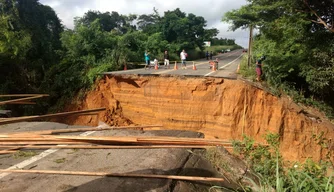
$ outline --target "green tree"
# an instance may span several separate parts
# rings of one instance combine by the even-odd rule
[[[50,7],[42,5],[36,0],[30,0],[26,1],[20,0],[2,0],[0,3],[0,12],[1,16],[0,25],[1,25],[0,44],[1,50],[0,55],[1,59],[0,64],[1,69],[0,72],[2,78],[5,79],[6,83],[11,82],[17,86],[3,86],[3,92],[13,92],[17,93],[24,92],[33,92],[37,91],[46,71],[53,64],[57,63],[58,59],[57,55],[54,51],[60,48],[60,42],[59,38],[62,28],[60,21],[55,13]]]
[[[187,15],[178,8],[176,10],[170,11],[165,12],[164,16],[162,19],[162,34],[167,41],[171,43],[175,43],[180,44],[181,47],[187,49],[194,49],[197,47],[202,50],[204,49],[203,44],[206,39],[211,39],[212,37],[217,35],[218,31],[217,29],[205,29],[206,25],[206,21],[203,17],[192,14],[191,13]]]
[[[37,0],[0,0],[0,91],[6,93],[24,93],[45,92],[51,95],[49,103],[44,103],[40,106],[34,107],[44,113],[48,106],[54,105],[59,101],[69,100],[81,90],[89,89],[94,82],[98,74],[104,71],[121,69],[126,62],[144,62],[143,52],[148,49],[152,52],[152,56],[161,59],[164,50],[169,50],[171,59],[179,59],[179,54],[182,49],[187,49],[193,59],[197,59],[200,54],[196,55],[198,48],[203,50],[203,41],[214,37],[219,33],[217,29],[206,29],[206,22],[204,18],[193,14],[187,14],[178,9],[166,12],[161,17],[155,7],[152,14],[136,15],[123,15],[116,12],[109,12],[89,11],[82,16],[74,19],[75,23],[74,29],[64,29],[55,12],[48,6],[43,5]]]
[[[279,0],[274,2],[267,0],[249,0],[249,4],[242,7],[238,10],[234,10],[226,14],[222,21],[229,21],[232,25],[232,29],[245,28],[252,24],[259,29],[259,34],[255,37],[254,48],[255,58],[263,55],[267,56],[264,67],[266,78],[271,85],[289,87],[303,93],[305,97],[311,97],[325,101],[333,107],[334,105],[330,95],[334,94],[334,90],[331,85],[334,81],[333,77],[334,65],[333,58],[334,42],[333,44],[334,33],[332,33],[334,3],[330,0],[319,1],[295,0]]]
[[[147,48],[148,39],[148,35],[145,33],[141,31],[132,31],[134,32],[130,32],[124,35],[120,38],[119,47],[123,47],[123,51],[125,55],[125,61],[143,61],[144,53]]]
[[[151,14],[144,14],[139,16],[138,19],[138,23],[137,21],[138,27],[139,29],[148,34],[153,34],[159,32],[159,31],[161,27],[161,19],[162,19],[159,14],[157,9],[155,8],[153,8],[153,13]]]
[[[114,11],[101,13],[100,11],[89,11],[85,13],[83,17],[74,19],[77,26],[82,25],[86,26],[90,26],[92,22],[93,22],[98,19],[99,21],[100,26],[103,31],[105,31],[109,32],[113,30],[117,31],[123,34],[125,34],[128,30],[135,29],[135,25],[131,24],[133,20],[137,19],[136,18],[136,15],[131,15],[127,16],[119,14],[119,13]]]
[[[1,0],[0,3],[0,55],[2,58],[7,57],[24,57],[31,46],[31,37],[29,33],[25,30],[20,30],[17,26],[16,22],[19,18],[18,10],[15,6],[13,1]],[[0,64],[4,64],[1,61]]]
[[[161,60],[163,59],[163,54],[164,50],[166,50],[168,46],[168,41],[164,40],[162,34],[163,33],[156,33],[154,34],[149,36],[146,45],[146,49],[150,51],[153,57],[154,57]],[[171,50],[169,49],[170,52],[173,52],[177,50]]]

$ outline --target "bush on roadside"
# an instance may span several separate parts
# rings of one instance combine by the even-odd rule
[[[252,61],[250,66],[249,68],[248,65],[247,55],[244,55],[241,60],[240,64],[240,68],[239,72],[243,77],[253,80],[251,81],[255,81],[256,78],[255,65],[252,64],[253,63]]]
[[[309,159],[302,163],[297,162],[292,164],[284,161],[279,151],[279,136],[274,134],[266,134],[266,140],[269,145],[267,146],[260,145],[256,146],[253,139],[245,136],[243,141],[233,141],[234,152],[245,159],[249,166],[257,175],[259,179],[259,183],[251,179],[249,179],[252,184],[256,186],[257,191],[272,191],[274,188],[277,192],[290,191],[294,192],[305,191],[317,191],[332,192],[334,189],[333,172],[332,175],[327,175],[327,170],[332,169],[333,171],[333,164],[329,158],[319,162],[315,162]],[[315,139],[321,140],[322,137],[315,137]],[[332,152],[328,155],[331,156]],[[246,189],[248,186],[244,186]]]

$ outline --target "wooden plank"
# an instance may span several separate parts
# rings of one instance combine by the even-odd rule
[[[1,142],[0,140],[0,146],[19,145],[72,145],[79,145],[84,144],[82,145],[93,144],[103,145],[110,146],[114,146],[110,144],[101,143],[97,142],[96,143],[86,142],[82,142],[74,141],[76,142],[70,141],[13,141]],[[209,146],[216,147],[216,145],[209,145],[211,144],[204,145],[206,144],[198,145],[192,145],[188,144],[188,146],[203,146],[207,147]],[[135,146],[141,146],[154,145],[152,144],[142,144],[138,145],[138,144]],[[228,147],[232,145],[224,144],[222,145],[218,145],[221,146]],[[172,146],[177,146],[181,144],[175,144]],[[153,144],[156,145],[163,145],[161,144]],[[165,143],[164,145],[166,145]]]
[[[5,97],[27,97],[40,96],[47,97],[50,95],[46,94],[8,94],[6,95],[0,95],[0,98]]]
[[[28,145],[47,145],[51,144],[55,145],[62,144],[87,144],[108,145],[121,145],[119,144],[126,145],[139,145],[143,146],[152,145],[171,145],[176,146],[180,145],[197,146],[231,146],[231,144],[222,144],[202,143],[193,143],[189,142],[181,143],[174,143],[170,142],[162,143],[150,142],[144,143],[126,142],[122,141],[114,142],[107,142],[93,141],[95,142],[87,141],[73,141],[51,140],[47,140],[43,141],[42,139],[38,140],[39,139],[35,139],[33,140],[29,140],[25,141],[21,140],[4,141],[0,141],[0,145],[6,145],[4,146],[13,145],[17,145],[21,144]]]
[[[13,145],[1,146],[0,144],[0,148],[9,148],[5,150],[9,150],[26,149],[48,149],[52,148],[63,149],[154,149],[173,148],[193,149],[203,149],[211,147],[212,146],[199,146],[189,145],[191,146],[183,145],[157,145],[137,146],[136,145],[130,146],[120,146],[100,145],[55,145],[51,146],[47,145],[39,145],[21,146],[17,146]]]
[[[4,101],[0,101],[0,105],[2,105],[18,102],[25,101],[35,99],[45,97],[42,95],[36,95],[38,96],[34,96],[22,98],[9,100]]]
[[[76,144],[89,144],[85,142],[76,142],[70,141],[72,142],[64,141],[23,141],[7,142],[1,142],[0,140],[0,145],[7,145],[5,146],[10,145],[59,145]]]
[[[25,135],[3,135],[0,137],[0,141],[4,146],[6,142],[22,142],[26,143],[37,142],[54,142],[52,143],[62,142],[83,143],[111,145],[123,144],[134,145],[132,144],[141,145],[181,145],[214,146],[230,146],[233,144],[224,140],[216,139],[192,138],[167,137],[161,137],[157,136],[155,137],[139,136],[141,137],[135,136],[85,136],[63,135],[41,135],[27,134]]]
[[[0,137],[7,137],[17,135],[27,135],[31,134],[40,135],[49,135],[63,133],[85,132],[88,131],[102,131],[107,130],[126,129],[130,129],[145,128],[149,128],[164,127],[161,125],[142,125],[138,126],[129,126],[111,127],[106,127],[98,128],[94,127],[90,128],[80,128],[66,129],[48,130],[39,131],[21,132],[7,133],[0,135]]]
[[[0,154],[10,154],[18,152],[14,150],[9,150],[7,151],[0,151]]]
[[[165,142],[172,141],[178,142],[189,141],[208,142],[227,143],[232,143],[230,142],[225,140],[217,139],[194,138],[190,138],[184,137],[183,138],[177,137],[173,137],[149,136],[116,136],[85,136],[65,135],[58,135],[52,136],[50,135],[49,137],[64,139],[79,140],[85,139],[86,140],[90,140],[95,141],[93,140],[104,141],[113,141],[118,139],[122,140],[131,139],[131,140],[136,139],[136,141],[149,141],[147,142],[153,141],[151,142],[158,141],[167,141]]]
[[[70,116],[88,116],[97,115],[100,113],[98,112],[92,112],[90,113],[86,113],[74,114]]]
[[[0,121],[0,125],[19,122],[30,120],[35,120],[47,118],[53,117],[68,116],[72,115],[85,114],[95,112],[100,112],[105,110],[107,108],[98,108],[96,109],[85,110],[77,111],[67,112],[51,114],[36,116],[30,116],[14,118],[7,118],[7,120],[2,120]]]
[[[1,148],[5,148],[7,149],[3,150],[2,151],[7,151],[5,150],[9,151],[14,151],[22,149],[22,148],[32,146],[30,145],[26,145],[22,146],[9,146],[5,147],[5,146]],[[0,152],[1,155],[1,151]]]
[[[15,137],[13,138],[0,138],[0,142],[13,141],[70,141],[74,142],[76,141],[66,139],[62,140],[64,139],[43,138],[27,137]]]
[[[69,136],[55,135],[54,138],[61,139],[65,139],[75,141],[87,142],[92,143],[98,143],[102,142],[107,143],[135,143],[137,142],[137,138],[135,137],[125,137],[127,136],[119,137],[97,137],[79,136]]]
[[[137,142],[137,139],[135,138],[126,137],[124,138],[111,138],[105,139],[107,138],[101,138],[101,140],[95,139],[86,139],[82,138],[74,139],[75,140],[83,142],[91,143],[98,144],[96,143],[113,144],[140,144],[145,145],[152,144],[171,145],[220,145],[216,143],[212,144],[213,143],[208,143],[190,142],[192,141],[184,142],[175,142],[171,141],[159,142]],[[69,138],[65,138],[70,140],[72,140]]]
[[[227,143],[231,143],[231,141],[220,139],[212,139],[200,138],[196,138],[180,137],[165,137],[161,136],[157,137],[153,137],[141,136],[143,137],[138,137],[138,141],[157,141],[170,140],[185,141],[189,141],[187,140],[192,139],[194,141],[207,141],[216,142]]]
[[[20,105],[24,105],[22,104],[28,105],[32,105],[36,104],[36,102],[26,101],[20,101],[18,102],[9,103],[7,104],[17,105],[15,104]]]
[[[66,141],[79,142],[94,143],[115,144],[119,143],[126,144],[145,144],[145,145],[149,144],[172,145],[215,145],[219,146],[226,145],[231,145],[231,142],[227,142],[224,140],[215,139],[217,140],[208,139],[188,138],[166,137],[158,137],[154,138],[150,137],[120,136],[113,136],[109,137],[101,136],[83,136],[61,135],[27,135],[29,136],[21,135],[16,135],[0,138],[0,142],[12,142],[16,141],[19,142],[26,141],[24,142],[45,141],[51,141],[55,142],[60,141]]]
[[[0,172],[15,173],[22,173],[39,174],[43,174],[64,175],[85,176],[92,176],[113,177],[123,177],[138,178],[142,178],[163,179],[181,180],[186,181],[197,181],[216,182],[222,182],[225,180],[222,178],[208,177],[188,176],[168,175],[163,175],[145,174],[141,174],[121,173],[117,173],[97,172],[91,172],[71,171],[65,171],[45,170],[10,170],[0,169]]]

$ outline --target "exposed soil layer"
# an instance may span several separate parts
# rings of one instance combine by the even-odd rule
[[[303,160],[309,157],[319,161],[326,153],[316,142],[312,136],[323,133],[328,142],[333,143],[334,133],[334,126],[328,121],[311,116],[302,108],[294,103],[287,97],[279,98],[248,83],[238,80],[228,80],[220,78],[158,77],[128,76],[106,77],[98,82],[94,91],[89,92],[86,97],[75,105],[70,110],[106,107],[107,111],[100,115],[99,119],[111,125],[148,124],[162,124],[165,129],[190,130],[204,133],[206,137],[213,137],[223,139],[241,139],[243,134],[253,137],[259,142],[263,142],[266,134],[270,132],[281,134],[281,151],[284,157],[292,161],[297,160]],[[93,117],[86,116],[84,117],[68,119],[66,123],[77,124],[90,124]]]

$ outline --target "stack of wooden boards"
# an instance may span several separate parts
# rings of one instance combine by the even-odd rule
[[[86,128],[64,129],[36,131],[24,132],[5,133],[0,135],[0,154],[9,154],[24,150],[48,149],[52,148],[69,149],[145,149],[168,148],[183,148],[187,149],[200,148],[205,148],[215,146],[223,146],[229,148],[231,147],[231,142],[217,139],[191,138],[148,136],[87,136],[63,135],[59,134],[92,131],[100,131],[118,129],[137,129],[155,127],[163,127],[159,125],[143,125],[141,126],[113,127],[95,128]],[[224,178],[214,178],[191,176],[165,175],[136,174],[116,173],[92,172],[56,171],[50,170],[26,170],[0,169],[0,172],[23,173],[55,174],[68,175],[96,176],[117,177],[153,178],[195,181],[208,181],[223,182]],[[92,109],[79,111],[51,114],[36,116],[31,116],[11,118],[4,118],[0,119],[0,125],[18,122],[43,119],[53,117],[76,115],[96,115],[100,112],[105,110],[105,108]],[[36,104],[30,100],[44,97],[49,95],[35,95],[27,94],[25,95],[0,95],[0,97],[25,97],[23,98],[15,99],[4,101],[0,101],[0,105],[9,104]]]
[[[67,129],[49,130],[25,132],[19,132],[3,134],[0,135],[0,148],[2,148],[1,154],[15,153],[20,150],[33,149],[47,149],[51,148],[72,149],[145,149],[168,148],[186,148],[190,149],[195,148],[205,148],[215,146],[221,146],[230,147],[232,142],[216,139],[192,138],[169,137],[151,136],[87,136],[65,135],[60,135],[58,134],[92,131],[100,131],[118,129],[134,129],[145,128],[162,127],[159,125],[143,125],[141,126],[113,127],[95,128],[83,128]],[[94,176],[117,177],[153,178],[155,178],[194,181],[210,181],[221,182],[225,180],[222,178],[213,178],[193,176],[163,175],[114,173],[94,172],[57,171],[49,170],[0,170],[0,172],[23,173],[53,174],[68,175]]]
[[[11,99],[3,101],[0,101],[0,105],[11,104],[21,104],[32,105],[37,103],[31,101],[31,100],[46,97],[50,96],[46,94],[9,94],[7,95],[0,95],[0,98],[18,98],[16,99]]]
[[[99,131],[117,129],[133,129],[155,127],[162,127],[158,125],[143,125],[141,126],[115,127],[95,128],[84,128],[66,129],[50,130],[27,132],[22,132],[3,134],[0,135],[0,148],[4,149],[0,153],[1,154],[10,153],[14,153],[18,150],[23,149],[39,149],[52,148],[75,149],[134,149],[147,148],[145,149],[154,148],[205,148],[211,146],[222,146],[229,147],[231,146],[231,142],[224,140],[215,139],[193,138],[167,137],[160,137],[156,136],[152,137],[142,136],[125,136],[121,137],[117,136],[85,136],[63,135],[54,135],[52,134],[68,133],[92,131]]]
[[[0,125],[25,121],[30,121],[35,120],[46,119],[56,117],[71,116],[78,115],[76,116],[91,115],[98,115],[98,113],[105,110],[107,108],[98,108],[96,109],[92,109],[76,111],[67,112],[43,115],[27,116],[20,117],[6,118],[0,118]],[[20,97],[17,99],[13,99],[2,101],[0,101],[0,107],[1,105],[16,104],[34,104],[36,103],[31,101],[31,100],[49,96],[50,95],[42,94],[16,94],[14,95],[0,95],[0,98],[11,98],[16,97],[14,98]]]

